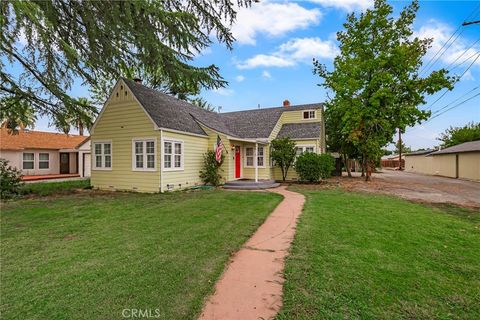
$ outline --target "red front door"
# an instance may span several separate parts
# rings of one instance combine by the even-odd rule
[[[235,146],[235,178],[240,178],[241,174],[241,161],[240,146]]]

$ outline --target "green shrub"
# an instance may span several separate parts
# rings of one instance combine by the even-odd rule
[[[331,155],[325,154],[320,155],[315,153],[307,152],[299,156],[296,161],[295,165],[295,169],[300,178],[301,181],[315,182],[319,181],[320,178],[324,179],[330,177],[332,172],[335,168],[335,160]]]
[[[22,176],[21,171],[8,165],[9,161],[0,158],[0,199],[6,199],[10,198],[19,194],[23,183],[21,179]]]
[[[301,181],[315,182],[320,179],[320,169],[321,165],[319,156],[317,154],[310,152],[305,152],[299,156],[296,160],[295,169]]]
[[[219,164],[216,160],[215,153],[214,151],[209,151],[204,154],[204,159],[203,168],[200,172],[200,177],[205,184],[209,184],[215,186],[221,185],[220,184],[222,177],[219,172],[221,164],[222,164],[224,159],[224,155],[222,154],[221,162]]]
[[[335,158],[329,154],[321,154],[319,155],[320,161],[320,178],[325,179],[330,178],[332,174],[332,173],[335,169]]]

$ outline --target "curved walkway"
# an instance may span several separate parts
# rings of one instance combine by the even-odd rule
[[[216,284],[215,292],[206,303],[199,319],[205,320],[220,319],[227,319],[231,320],[238,319],[246,320],[253,319],[273,319],[282,306],[282,297],[284,261],[294,236],[297,219],[301,213],[305,199],[303,195],[289,191],[284,187],[279,187],[268,191],[279,193],[284,196],[284,200],[280,203],[256,232],[232,258],[221,278]]]

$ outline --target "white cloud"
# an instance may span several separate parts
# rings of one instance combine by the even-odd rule
[[[413,36],[421,39],[428,38],[434,38],[432,45],[424,59],[424,64],[423,68],[429,71],[437,69],[441,67],[455,68],[454,73],[462,73],[474,60],[480,50],[480,44],[477,44],[470,48],[472,42],[460,36],[457,39],[456,34],[451,40],[450,37],[455,31],[453,27],[435,20],[430,20],[427,24],[415,32]],[[480,66],[480,58],[475,63],[476,66]],[[435,61],[434,65],[427,65],[432,63]],[[437,56],[434,57],[437,52],[439,52]],[[467,73],[464,77],[468,77]],[[459,66],[460,63],[464,63],[463,64]]]
[[[242,62],[236,64],[239,69],[249,69],[259,67],[288,67],[293,66],[300,62],[304,62],[311,63],[312,58],[323,59],[333,59],[338,53],[338,49],[334,42],[330,40],[324,41],[317,37],[312,38],[298,38],[292,39],[285,43],[279,46],[275,53],[271,54],[272,55],[259,54]]]
[[[307,9],[295,3],[278,3],[263,2],[259,3],[254,3],[248,8],[240,8],[237,14],[237,18],[232,28],[232,31],[238,43],[254,45],[256,42],[256,36],[261,33],[274,37],[283,35],[288,32],[299,29],[304,29],[311,25],[317,24],[320,20],[322,15],[319,9]]]
[[[323,42],[320,38],[316,37],[314,38],[299,38],[293,39],[281,45],[279,48],[282,55],[289,56],[295,60],[309,60],[313,58],[318,58],[333,59],[340,52],[334,42],[329,40]]]
[[[240,69],[249,69],[259,67],[285,67],[292,66],[296,63],[288,59],[280,56],[270,55],[259,54],[240,63],[236,65]]]
[[[262,73],[262,77],[266,78],[267,79],[271,79],[272,77],[270,73],[268,71],[264,70]]]
[[[245,78],[243,75],[239,75],[235,77],[235,80],[238,82],[242,82],[246,79]]]
[[[368,8],[373,7],[374,1],[372,0],[309,0],[312,2],[317,3],[325,7],[332,7],[342,9],[350,12],[356,9],[359,9],[364,10]]]
[[[223,96],[230,96],[234,94],[234,90],[225,88],[220,88],[213,90],[216,94]]]
[[[464,80],[470,81],[474,81],[475,79],[472,74],[471,70],[468,70],[464,75],[462,78]]]

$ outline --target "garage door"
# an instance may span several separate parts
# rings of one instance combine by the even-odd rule
[[[84,156],[83,162],[84,170],[84,176],[86,177],[90,177],[91,173],[91,155],[90,153],[86,153],[82,156]]]

